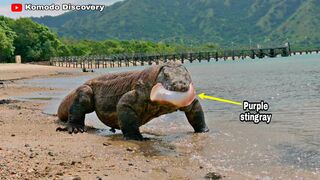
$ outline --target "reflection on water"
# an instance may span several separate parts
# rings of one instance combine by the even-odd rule
[[[174,152],[185,155],[210,167],[233,170],[250,175],[258,175],[258,177],[279,177],[280,175],[291,176],[293,172],[306,170],[320,176],[320,120],[320,55],[307,55],[284,58],[230,61],[186,64],[191,74],[198,93],[205,92],[206,94],[238,101],[248,100],[253,101],[265,100],[270,106],[269,112],[274,115],[270,124],[261,124],[243,123],[239,121],[239,115],[243,110],[238,106],[205,100],[201,100],[205,113],[207,123],[211,130],[209,134],[193,134],[183,113],[176,113],[160,117],[144,126],[141,129],[144,134],[152,139],[149,143],[142,143],[141,152],[149,147],[150,155],[161,154],[170,154]],[[61,100],[68,92],[92,77],[107,73],[137,69],[141,69],[145,67],[131,67],[129,68],[99,69],[96,73],[80,77],[27,80],[24,83],[34,86],[61,88],[66,90],[53,93],[34,94],[31,98],[50,98],[50,104],[44,112],[55,113]],[[96,121],[96,115],[92,114],[87,117],[86,123],[101,128],[106,128],[103,124],[97,125]],[[116,139],[121,137],[119,133],[115,135],[107,134],[103,130],[96,133],[105,136],[115,136]]]

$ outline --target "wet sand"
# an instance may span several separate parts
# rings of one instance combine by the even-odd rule
[[[0,127],[1,131],[0,138],[0,179],[33,179],[38,178],[42,179],[47,178],[51,179],[72,178],[79,177],[83,179],[187,179],[201,179],[205,177],[221,177],[227,179],[254,179],[257,177],[253,177],[229,170],[216,169],[213,165],[209,166],[205,166],[200,162],[192,160],[193,151],[183,150],[179,150],[179,146],[169,146],[161,144],[161,138],[155,138],[145,142],[128,141],[124,141],[120,134],[109,136],[102,136],[97,134],[95,129],[91,129],[87,133],[72,135],[56,132],[55,129],[60,126],[57,117],[43,114],[42,111],[47,102],[30,101],[10,101],[0,105]],[[70,69],[32,65],[11,65],[0,65],[0,72],[1,80],[6,80],[4,86],[0,87],[0,100],[7,99],[12,96],[31,93],[37,91],[58,91],[54,89],[24,86],[19,79],[43,77],[50,77],[75,75],[75,69]],[[192,134],[193,138],[200,139],[206,134]],[[160,153],[164,151],[169,153]]]
[[[20,80],[36,78],[47,77],[47,78],[54,77],[66,77],[70,76],[83,75],[80,70],[73,69],[69,69],[61,67],[46,66],[29,64],[0,64],[0,99],[4,99],[9,97],[31,93],[37,91],[51,91],[55,90],[51,88],[33,87],[28,87],[19,85]]]

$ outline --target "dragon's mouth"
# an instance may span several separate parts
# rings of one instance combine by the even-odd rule
[[[195,90],[193,85],[190,83],[188,91],[184,92],[172,91],[165,89],[163,85],[160,83],[156,83],[158,84],[154,85],[151,91],[150,97],[151,101],[155,102],[164,103],[169,103],[174,105],[178,107],[184,107],[189,105],[192,103],[196,96]]]

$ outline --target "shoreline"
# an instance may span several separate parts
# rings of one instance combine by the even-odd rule
[[[86,73],[82,73],[79,69],[73,69],[62,67],[57,67],[44,65],[24,64],[12,64],[6,63],[8,64],[0,64],[0,99],[5,99],[9,97],[20,95],[24,95],[29,94],[33,92],[50,91],[58,91],[59,89],[50,88],[42,87],[32,87],[23,85],[22,83],[24,80],[42,78],[72,77],[86,75]]]
[[[56,76],[61,75],[71,75],[76,72],[76,69],[71,69],[63,67],[58,67],[42,65],[30,64],[13,64],[8,63],[4,64],[0,64],[0,81],[7,82],[17,81],[20,80],[44,77]]]

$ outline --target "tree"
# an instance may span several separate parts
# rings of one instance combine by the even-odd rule
[[[91,50],[92,50],[90,46],[87,45],[82,42],[77,42],[79,43],[75,43],[68,46],[73,57],[74,56],[86,56],[91,54]]]
[[[8,27],[7,23],[8,19],[3,17],[0,17],[0,62],[11,62],[12,58],[12,56],[14,53],[15,48],[14,47],[13,43],[16,36],[15,32],[14,32]]]
[[[15,21],[10,24],[11,28],[15,31],[17,36],[14,41],[15,50],[15,54],[21,55],[24,62],[35,61],[42,61],[47,60],[51,57],[58,55],[60,55],[61,51],[61,46],[63,46],[59,39],[58,39],[57,35],[52,32],[46,27],[42,25],[38,24],[27,18],[22,18]]]

